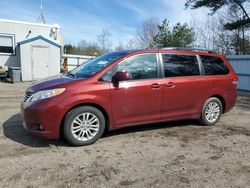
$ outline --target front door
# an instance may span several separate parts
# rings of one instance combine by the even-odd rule
[[[34,47],[36,46],[32,47],[32,77],[34,80],[44,78],[49,76],[49,47]]]
[[[115,126],[123,126],[131,124],[134,124],[159,120],[160,116],[160,112],[162,96],[161,86],[160,85],[161,79],[158,78],[158,69],[157,54],[142,54],[140,55],[133,56],[120,63],[114,68],[113,73],[124,70],[130,72],[130,80],[120,82],[118,86],[114,86],[111,82],[111,99],[113,118]]]

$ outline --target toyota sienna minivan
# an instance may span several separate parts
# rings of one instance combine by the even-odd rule
[[[129,50],[113,52],[102,55],[85,63],[68,73],[48,78],[37,82],[31,85],[27,90],[21,104],[21,111],[23,118],[23,124],[24,128],[33,134],[50,139],[59,139],[62,135],[71,145],[86,145],[94,143],[101,137],[105,130],[112,130],[124,127],[142,124],[150,124],[158,122],[187,119],[197,119],[201,123],[205,125],[214,125],[220,118],[222,113],[228,112],[235,104],[237,95],[236,88],[238,79],[234,71],[228,62],[226,56],[207,51],[173,48],[169,49],[145,50]]]

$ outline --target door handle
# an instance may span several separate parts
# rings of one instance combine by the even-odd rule
[[[161,85],[157,83],[155,83],[150,86],[154,89],[157,89],[161,87]]]
[[[174,88],[175,86],[176,85],[172,82],[168,82],[166,85],[166,87],[170,88]]]

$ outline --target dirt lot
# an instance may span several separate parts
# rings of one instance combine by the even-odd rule
[[[240,96],[236,107],[228,113],[224,115],[217,125],[210,127],[200,126],[194,121],[187,121],[175,122],[124,129],[108,133],[95,144],[87,147],[70,147],[63,141],[48,141],[29,135],[21,126],[22,121],[19,112],[20,99],[29,83],[15,84],[0,83],[0,187],[88,187],[191,187],[250,187],[250,97]]]

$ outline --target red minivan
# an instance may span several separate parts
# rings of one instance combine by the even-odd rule
[[[59,139],[62,135],[71,145],[86,145],[94,143],[101,137],[105,130],[112,130],[124,127],[151,123],[185,119],[198,119],[203,125],[214,125],[220,118],[221,114],[227,112],[235,105],[237,94],[236,87],[238,79],[234,71],[228,62],[225,56],[207,51],[172,48],[173,49],[139,50],[130,50],[113,52],[105,54],[87,62],[75,69],[65,74],[39,81],[33,84],[26,90],[26,94],[21,103],[21,112],[24,120],[23,125],[28,131],[36,135],[51,139]]]

